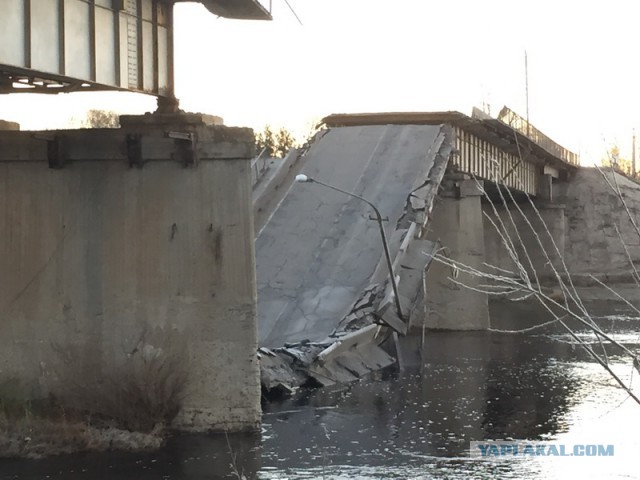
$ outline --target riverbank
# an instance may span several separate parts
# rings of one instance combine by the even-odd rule
[[[0,458],[17,458],[40,459],[46,457],[65,454],[89,452],[103,452],[113,450],[125,452],[142,452],[158,449],[165,444],[166,435],[161,427],[157,428],[148,433],[133,432],[112,427],[101,427],[93,426],[85,422],[68,420],[63,418],[53,419],[26,416],[20,419],[12,419],[0,418]]]
[[[231,464],[248,479],[273,480],[285,478],[292,480],[332,479],[429,478],[439,480],[461,480],[471,478],[492,478],[538,480],[636,478],[639,422],[638,408],[611,380],[606,371],[565,334],[541,334],[510,335],[485,332],[427,332],[421,361],[407,365],[403,372],[384,372],[351,384],[297,392],[293,397],[265,406],[262,435],[175,435],[159,451],[143,453],[108,453],[57,456],[38,461],[20,460],[0,460],[0,480],[29,480],[49,477],[58,480],[95,479],[124,480],[222,480],[236,477]],[[543,444],[615,444],[615,457],[555,457],[511,458],[490,462],[469,456],[470,442],[506,438],[534,441]],[[620,318],[610,332],[620,339],[633,339],[633,349],[638,346],[639,319]],[[611,354],[610,361],[621,374],[628,374],[633,367]]]

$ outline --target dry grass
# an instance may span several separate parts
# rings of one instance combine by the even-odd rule
[[[98,390],[98,402],[94,402],[96,412],[114,420],[119,427],[133,431],[148,432],[171,423],[180,410],[184,397],[188,371],[180,358],[170,355],[154,353],[150,356],[142,355],[134,355],[119,369],[108,376]]]
[[[128,431],[103,425],[101,429],[89,423],[85,412],[65,408],[52,397],[37,401],[29,399],[26,391],[18,380],[12,378],[0,382],[0,458],[22,457],[31,458],[41,458],[47,456],[86,451],[104,451],[113,449],[128,451],[138,451],[158,448],[165,442],[161,427],[144,433]]]
[[[20,419],[9,419],[5,417],[0,417],[0,458],[22,457],[31,458],[40,458],[48,456],[88,451],[100,451],[113,450],[136,451],[149,450],[159,448],[163,443],[164,439],[160,432],[143,433],[126,431],[113,428],[99,429],[88,425],[80,421],[73,421],[62,418],[53,418],[35,417],[28,415]]]
[[[122,363],[103,373],[101,378],[95,380],[79,373],[76,358],[66,350],[59,395],[63,403],[87,416],[91,423],[137,432],[147,433],[168,426],[179,412],[184,398],[188,377],[188,370],[183,349],[171,345],[163,347],[153,347],[145,343],[143,347],[128,355]]]
[[[179,412],[185,395],[188,373],[184,344],[166,336],[165,343],[157,342],[162,346],[153,346],[141,340],[135,350],[122,358],[120,363],[98,372],[87,367],[84,357],[71,347],[55,347],[59,360],[57,370],[58,381],[48,399],[33,402],[30,395],[16,379],[0,380],[0,457],[18,457],[39,458],[45,456],[84,451],[124,450],[135,451],[159,448],[163,443],[165,430]]]

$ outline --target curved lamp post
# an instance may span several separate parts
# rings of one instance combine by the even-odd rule
[[[383,224],[383,219],[377,207],[370,201],[362,197],[326,183],[320,181],[303,174],[299,174],[295,178],[296,182],[309,183],[316,183],[323,186],[360,200],[369,205],[375,213],[382,241],[385,256],[389,275],[393,290],[395,303],[398,316],[403,320],[405,319],[402,313],[398,290],[394,274],[386,236]]]

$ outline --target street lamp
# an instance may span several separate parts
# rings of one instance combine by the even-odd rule
[[[349,196],[359,199],[369,205],[375,213],[382,241],[385,256],[389,275],[393,290],[395,303],[398,316],[404,320],[404,316],[403,316],[396,282],[394,274],[386,236],[383,224],[383,219],[377,207],[370,201],[362,197],[339,188],[315,179],[303,174],[299,174],[295,177],[296,182],[307,183],[316,183]]]

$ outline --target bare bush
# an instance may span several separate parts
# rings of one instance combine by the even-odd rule
[[[172,337],[158,346],[154,346],[141,340],[134,351],[126,355],[125,360],[104,370],[98,379],[87,378],[87,373],[79,372],[80,356],[70,348],[55,348],[61,360],[59,395],[63,403],[88,416],[92,422],[101,422],[131,431],[140,432],[157,431],[170,424],[180,410],[185,395],[188,376],[188,369],[185,352],[180,341],[177,345],[171,342],[176,339]]]
[[[434,260],[449,267],[452,273],[448,280],[457,285],[491,296],[503,296],[515,301],[534,299],[552,316],[552,320],[536,326],[511,332],[516,333],[543,327],[552,323],[560,325],[592,358],[604,368],[618,385],[635,401],[640,405],[640,397],[632,389],[631,382],[623,379],[614,369],[610,362],[606,347],[613,346],[628,362],[630,368],[640,370],[640,360],[635,352],[601,329],[586,307],[568,269],[563,256],[532,198],[526,194],[526,201],[530,208],[525,212],[510,190],[500,184],[501,178],[495,165],[489,179],[497,186],[498,199],[489,195],[481,181],[477,180],[477,185],[488,203],[490,213],[484,212],[486,218],[498,235],[514,267],[511,271],[486,263],[480,268],[475,268],[445,255],[443,249],[431,255]],[[523,233],[528,233],[535,241],[536,254],[543,256],[546,265],[551,271],[551,278],[555,287],[552,291],[542,286],[530,251],[523,240]],[[610,180],[601,169],[602,176],[610,189],[614,192],[639,238],[640,230],[624,199],[613,172]],[[576,321],[583,327],[593,332],[598,340],[597,346],[593,346],[582,340],[568,323],[568,318]],[[592,280],[629,306],[640,316],[640,310],[619,294],[613,288],[591,275]],[[636,279],[640,277],[629,255],[630,269]],[[504,209],[505,215],[499,215],[499,209]],[[628,251],[621,235],[620,240]]]
[[[119,128],[120,126],[118,113],[108,110],[90,109],[87,113],[85,118],[82,120],[81,124],[83,128]]]

